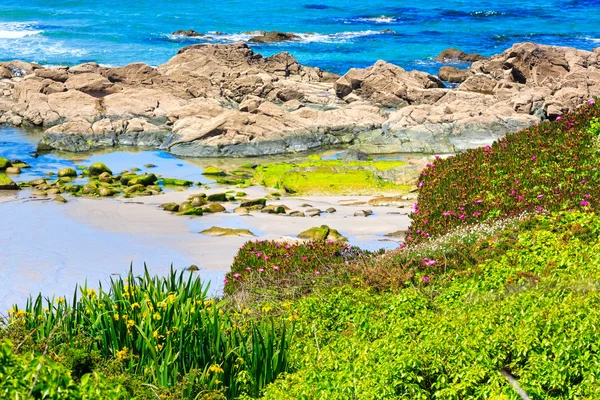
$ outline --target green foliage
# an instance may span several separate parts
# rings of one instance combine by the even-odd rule
[[[330,160],[322,161],[312,157],[308,161],[299,163],[278,163],[261,165],[256,168],[252,179],[253,183],[279,189],[283,189],[290,193],[305,194],[369,194],[387,192],[398,192],[408,190],[408,185],[398,185],[393,182],[382,177],[384,171],[389,173],[404,166],[406,163],[402,161],[357,161],[345,162],[337,160]]]
[[[292,358],[296,371],[285,375],[268,387],[265,399],[455,399],[474,398],[519,399],[500,372],[504,370],[511,373],[532,399],[569,399],[598,398],[600,394],[600,330],[600,293],[597,288],[600,277],[600,217],[587,213],[562,213],[551,217],[541,216],[526,220],[507,234],[499,233],[491,239],[469,245],[480,249],[487,246],[487,257],[473,267],[422,276],[402,290],[377,293],[368,287],[342,287],[323,289],[294,303],[291,307],[297,315],[296,338],[292,348]]]
[[[596,103],[583,107],[555,122],[546,122],[514,134],[510,134],[489,146],[471,150],[447,159],[438,159],[424,170],[420,179],[418,204],[416,204],[408,239],[416,241],[445,233],[459,226],[520,215],[525,212],[548,212],[570,210],[598,211],[600,191],[600,163],[598,141],[600,134],[600,105]]]
[[[46,357],[29,355],[21,356],[14,355],[11,341],[2,341],[0,345],[0,399],[21,399],[30,398],[51,400],[56,399],[83,400],[107,400],[126,399],[125,393],[122,387],[111,385],[100,375],[95,373],[82,376],[78,384],[72,379],[68,370],[63,366]]]
[[[206,298],[207,287],[191,274],[186,278],[184,272],[177,274],[173,271],[165,278],[151,277],[147,271],[143,276],[112,280],[109,291],[88,289],[86,285],[76,291],[71,302],[63,298],[45,299],[40,295],[35,299],[30,299],[22,310],[17,307],[10,311],[10,326],[20,326],[23,332],[32,332],[34,341],[40,343],[58,336],[60,342],[73,343],[81,337],[88,337],[91,343],[90,352],[97,352],[104,361],[115,360],[122,371],[138,377],[143,381],[166,389],[180,384],[183,377],[194,387],[199,387],[205,392],[220,392],[233,399],[243,393],[258,396],[265,386],[288,368],[287,354],[291,333],[284,323],[271,319],[251,321],[241,325],[231,318],[225,307],[226,302]],[[88,368],[90,361],[83,357],[66,354],[81,367]]]

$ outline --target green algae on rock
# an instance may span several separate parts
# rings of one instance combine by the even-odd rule
[[[107,166],[100,162],[98,162],[89,166],[88,170],[90,175],[94,176],[98,176],[104,172],[107,172],[112,175],[112,172]]]
[[[181,179],[167,178],[162,178],[162,184],[168,186],[192,186],[194,183],[191,181]]]
[[[222,170],[213,166],[207,166],[202,173],[202,175],[219,176],[224,176],[227,174]]]
[[[220,204],[216,203],[212,203],[212,204],[202,208],[203,212],[208,213],[215,213],[224,212],[227,210]]]
[[[62,178],[63,177],[76,177],[77,175],[77,173],[75,169],[71,168],[64,168],[58,171],[58,177]]]
[[[328,225],[323,225],[319,227],[314,227],[300,233],[298,236],[299,239],[304,239],[312,241],[323,241],[344,242],[348,240],[336,230],[332,229]]]
[[[9,178],[6,174],[2,173],[0,173],[0,190],[19,190],[19,186]]]
[[[214,226],[210,228],[202,231],[199,233],[210,236],[225,237],[252,237],[257,236],[247,229],[223,228]]]
[[[402,161],[355,161],[345,162],[337,160],[316,160],[315,156],[307,161],[299,163],[278,163],[259,165],[251,179],[252,183],[283,190],[291,194],[351,194],[355,195],[388,192],[405,192],[409,190],[409,185],[396,183],[394,176],[401,173],[406,167],[406,163]]]
[[[7,168],[11,167],[12,165],[8,159],[0,157],[0,170],[4,170]]]

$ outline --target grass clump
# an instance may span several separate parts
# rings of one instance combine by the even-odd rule
[[[70,301],[64,298],[44,299],[41,295],[29,301],[23,309],[16,307],[10,311],[9,323],[0,336],[28,338],[33,351],[43,343],[49,343],[50,351],[67,364],[82,366],[89,370],[104,369],[117,380],[130,376],[141,383],[137,386],[153,385],[158,393],[169,394],[176,398],[195,398],[200,393],[212,393],[229,399],[245,395],[258,396],[266,386],[288,367],[288,352],[291,330],[284,322],[270,318],[241,322],[231,315],[224,302],[207,297],[207,287],[190,274],[173,272],[166,278],[151,277],[147,271],[143,276],[135,277],[130,273],[127,279],[112,280],[107,292],[102,287],[97,291],[84,286],[77,290]],[[84,353],[93,354],[97,358],[74,357],[72,352],[77,343],[86,343]]]
[[[527,212],[547,212],[569,210],[588,210],[596,212],[600,209],[598,198],[600,194],[600,162],[598,140],[600,133],[600,106],[591,100],[589,105],[581,108],[557,121],[542,123],[514,134],[510,134],[489,146],[471,150],[447,159],[438,159],[424,170],[420,178],[418,202],[415,207],[408,240],[419,241],[431,236],[443,234],[458,226],[511,217]]]
[[[282,189],[289,193],[304,194],[369,194],[387,192],[403,192],[409,189],[408,185],[397,184],[388,178],[397,170],[399,171],[406,163],[402,161],[356,161],[346,162],[335,160],[326,161],[312,159],[305,162],[297,163],[278,163],[261,165],[256,168],[252,179],[252,183],[278,189]]]

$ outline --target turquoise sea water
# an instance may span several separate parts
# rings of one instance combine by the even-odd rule
[[[246,40],[251,36],[243,32],[259,30],[279,30],[302,34],[299,42],[253,46],[256,50],[266,55],[288,50],[303,63],[343,74],[350,66],[367,66],[379,59],[384,59],[410,69],[416,68],[433,72],[440,66],[431,59],[445,48],[452,46],[489,55],[503,50],[515,42],[528,41],[590,49],[600,46],[600,1],[537,0],[523,1],[464,1],[459,0],[409,1],[404,0],[390,1],[375,0],[365,1],[301,0],[293,1],[267,0],[225,0],[217,1],[195,0],[140,0],[136,1],[106,0],[77,1],[73,0],[3,0],[0,4],[0,60],[20,59],[48,64],[75,64],[91,60],[110,65],[120,65],[140,61],[155,65],[165,62],[182,46],[205,42],[228,42]],[[209,38],[192,39],[170,36],[177,29],[190,29],[211,34]]]

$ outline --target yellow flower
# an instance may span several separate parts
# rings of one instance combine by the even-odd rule
[[[159,351],[163,349],[163,345],[161,344],[159,344],[155,346],[156,351]]]
[[[12,309],[7,310],[7,312],[9,316],[11,315],[15,312],[14,308],[10,308]]]
[[[271,311],[272,309],[272,307],[270,306],[264,306],[263,308],[262,306],[262,311],[263,313],[267,313]]]
[[[65,298],[64,297],[61,297],[57,298],[56,302],[59,304],[63,303],[65,302]]]
[[[118,360],[123,360],[127,358],[129,349],[127,347],[123,347],[123,349],[119,351],[116,352],[116,356]]]
[[[242,314],[249,314],[251,312],[248,308],[244,308],[246,309],[243,309]]]
[[[128,320],[127,323],[127,327],[128,329],[132,328],[135,324],[135,321],[133,320]]]
[[[236,363],[242,364],[244,363],[244,359],[240,357],[239,356],[236,360]]]
[[[172,305],[175,301],[177,298],[178,297],[174,294],[169,294],[167,298],[167,302]]]
[[[225,312],[221,309],[219,309],[218,313],[219,315],[223,315],[224,313]]]
[[[24,318],[27,314],[27,312],[23,310],[18,310],[14,316],[17,318]]]
[[[119,314],[117,313],[113,316],[115,320],[115,321],[119,321]]]
[[[97,294],[96,293],[95,289],[87,289],[87,296],[90,297],[96,297]]]
[[[213,303],[213,301],[212,300],[208,300],[204,302],[204,306],[207,307],[211,306]]]
[[[221,366],[217,364],[214,364],[210,366],[209,369],[210,372],[219,373],[223,373],[224,371],[221,367]]]
[[[153,337],[156,339],[158,339],[160,335],[159,336],[158,330],[155,330],[153,333]]]
[[[112,307],[116,310],[120,309],[119,308],[117,304],[116,304]]]
[[[131,305],[132,310],[136,308],[140,308],[140,304],[137,302],[136,302],[132,304]]]
[[[158,313],[154,313],[153,318],[156,320],[161,320],[161,315]]]

